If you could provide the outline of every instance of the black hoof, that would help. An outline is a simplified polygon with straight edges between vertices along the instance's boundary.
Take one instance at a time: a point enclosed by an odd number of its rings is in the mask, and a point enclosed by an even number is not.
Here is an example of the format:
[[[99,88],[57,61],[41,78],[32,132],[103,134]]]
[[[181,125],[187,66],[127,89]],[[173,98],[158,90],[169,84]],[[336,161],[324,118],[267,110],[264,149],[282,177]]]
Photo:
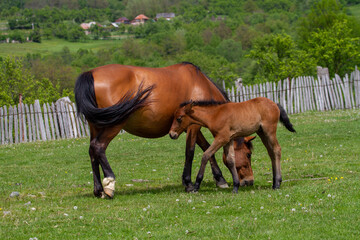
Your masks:
[[[189,193],[189,192],[193,192],[194,191],[194,187],[191,183],[191,185],[189,185],[185,187],[185,191]]]
[[[280,185],[274,185],[272,186],[273,190],[275,190],[280,189]]]

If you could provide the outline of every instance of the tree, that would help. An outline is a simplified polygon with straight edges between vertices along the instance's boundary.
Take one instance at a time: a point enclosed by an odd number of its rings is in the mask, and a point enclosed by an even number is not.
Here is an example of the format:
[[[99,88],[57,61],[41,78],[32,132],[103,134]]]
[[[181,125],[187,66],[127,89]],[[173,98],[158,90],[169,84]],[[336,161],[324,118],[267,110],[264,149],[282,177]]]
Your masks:
[[[230,62],[235,62],[239,61],[242,57],[243,55],[242,46],[240,42],[237,42],[232,39],[228,39],[221,42],[216,49],[218,54],[222,56]]]
[[[343,75],[353,70],[355,65],[359,64],[360,60],[360,37],[352,37],[352,33],[350,28],[349,28],[346,20],[341,21],[335,22],[333,26],[327,29],[323,30],[319,30],[311,34],[309,39],[309,43],[307,44],[309,53],[316,59],[318,64],[324,67],[328,67],[330,74],[338,74]]]
[[[344,11],[342,6],[338,0],[322,0],[315,3],[312,8],[309,14],[305,17],[299,20],[299,27],[297,32],[300,38],[301,44],[306,44],[311,33],[319,29],[324,30],[332,27],[334,23],[338,21],[342,21],[348,18]]]
[[[30,34],[29,38],[34,42],[41,43],[41,37],[40,30],[37,28],[33,30]]]
[[[272,34],[257,41],[253,49],[248,56],[256,61],[257,65],[257,71],[253,81],[259,83],[269,81],[278,81],[286,78],[290,78],[307,75],[314,75],[316,67],[315,60],[306,52],[297,48],[295,43],[289,35],[285,34]]]
[[[5,105],[13,105],[19,103],[19,94],[23,94],[23,101],[26,103],[30,103],[37,99],[38,99],[42,102],[47,102],[54,101],[61,97],[60,92],[58,86],[53,86],[47,78],[37,79],[27,71],[23,67],[22,61],[7,57],[7,58],[0,60],[0,106]]]

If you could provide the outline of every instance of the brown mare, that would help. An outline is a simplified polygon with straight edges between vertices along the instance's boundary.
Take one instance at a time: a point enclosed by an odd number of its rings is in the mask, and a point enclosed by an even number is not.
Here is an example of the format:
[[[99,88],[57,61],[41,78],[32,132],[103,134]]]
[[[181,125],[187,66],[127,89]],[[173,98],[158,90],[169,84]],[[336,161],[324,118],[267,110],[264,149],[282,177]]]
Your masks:
[[[115,176],[105,154],[106,149],[111,140],[123,129],[130,133],[141,137],[152,138],[162,137],[168,133],[173,119],[173,114],[180,104],[188,99],[201,100],[211,100],[223,102],[229,101],[225,94],[197,67],[189,63],[182,63],[162,68],[149,68],[112,64],[93,69],[80,75],[75,85],[75,96],[78,114],[84,115],[90,126],[90,142],[89,153],[92,165],[94,185],[94,195],[100,197],[113,197],[115,189]],[[187,129],[186,146],[186,159],[182,179],[187,191],[192,191],[193,187],[191,180],[191,168],[196,143],[205,151],[210,146],[200,131],[200,126],[193,125]],[[221,187],[228,187],[214,158],[210,157],[210,162],[216,184]],[[100,165],[104,173],[103,187],[100,177]],[[243,178],[253,178],[252,171],[248,171],[248,175]]]
[[[173,122],[169,134],[172,139],[177,139],[180,134],[188,127],[194,125],[203,126],[208,128],[214,136],[214,140],[210,147],[204,152],[199,170],[194,187],[194,191],[198,191],[203,177],[206,164],[210,156],[214,155],[222,146],[224,150],[225,160],[226,165],[231,172],[234,184],[233,188],[233,192],[237,193],[240,184],[235,165],[233,139],[239,137],[244,137],[256,133],[261,139],[267,150],[272,162],[273,178],[273,189],[279,188],[282,181],[280,164],[281,152],[281,148],[276,137],[277,125],[280,120],[290,132],[295,132],[285,111],[281,106],[266,98],[259,97],[251,100],[239,103],[233,103],[194,101],[186,102],[180,105],[180,108],[175,112]]]

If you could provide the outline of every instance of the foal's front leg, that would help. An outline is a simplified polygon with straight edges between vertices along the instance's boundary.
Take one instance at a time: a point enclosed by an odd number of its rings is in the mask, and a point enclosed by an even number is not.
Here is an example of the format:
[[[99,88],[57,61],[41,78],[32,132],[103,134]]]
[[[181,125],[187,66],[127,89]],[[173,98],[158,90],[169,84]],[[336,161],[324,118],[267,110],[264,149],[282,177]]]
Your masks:
[[[210,146],[204,153],[201,161],[201,165],[198,173],[194,187],[194,192],[197,192],[199,189],[204,176],[205,169],[207,162],[211,156],[215,154],[226,142],[218,140],[215,136],[214,142],[210,145]]]

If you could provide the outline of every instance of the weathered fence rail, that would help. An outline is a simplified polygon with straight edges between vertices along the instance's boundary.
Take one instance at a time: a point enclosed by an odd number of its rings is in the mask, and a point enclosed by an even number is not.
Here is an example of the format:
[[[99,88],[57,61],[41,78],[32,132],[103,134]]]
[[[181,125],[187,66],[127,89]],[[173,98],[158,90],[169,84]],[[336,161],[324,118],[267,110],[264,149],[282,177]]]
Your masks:
[[[59,139],[65,139],[89,136],[89,130],[86,122],[81,121],[76,115],[76,109],[74,103],[63,101],[58,101],[55,103],[46,103],[41,106],[37,99],[34,104],[20,104],[8,107],[4,106],[0,108],[0,140],[1,144],[6,144],[27,142],[31,142],[39,140],[45,141]]]
[[[314,77],[299,77],[295,79],[286,79],[277,83],[271,83],[269,82],[261,84],[243,86],[245,85],[234,86],[230,89],[226,89],[231,101],[236,102],[240,102],[261,96],[266,97],[282,105],[289,114],[299,113],[311,110],[317,111],[321,111],[339,109],[345,109],[360,108],[360,73],[357,68],[349,76],[347,75],[342,79],[337,75],[331,80],[327,75],[314,79]]]
[[[264,83],[262,84],[233,87],[227,90],[231,101],[238,102],[245,101],[260,96],[266,97],[283,106],[289,114],[303,112],[311,110],[322,111],[336,109],[345,109],[360,108],[360,71],[356,68],[354,72],[345,76],[342,80],[337,74],[332,80],[327,76],[319,77],[315,80],[314,77],[299,77],[295,79],[286,79],[277,83]],[[76,111],[75,104],[67,101],[58,101],[55,103],[40,105],[39,101],[35,101],[32,105],[20,104],[16,106],[6,106],[0,107],[0,144],[7,144],[50,140],[75,138],[89,136],[89,131],[87,123],[82,121],[76,115]]]

